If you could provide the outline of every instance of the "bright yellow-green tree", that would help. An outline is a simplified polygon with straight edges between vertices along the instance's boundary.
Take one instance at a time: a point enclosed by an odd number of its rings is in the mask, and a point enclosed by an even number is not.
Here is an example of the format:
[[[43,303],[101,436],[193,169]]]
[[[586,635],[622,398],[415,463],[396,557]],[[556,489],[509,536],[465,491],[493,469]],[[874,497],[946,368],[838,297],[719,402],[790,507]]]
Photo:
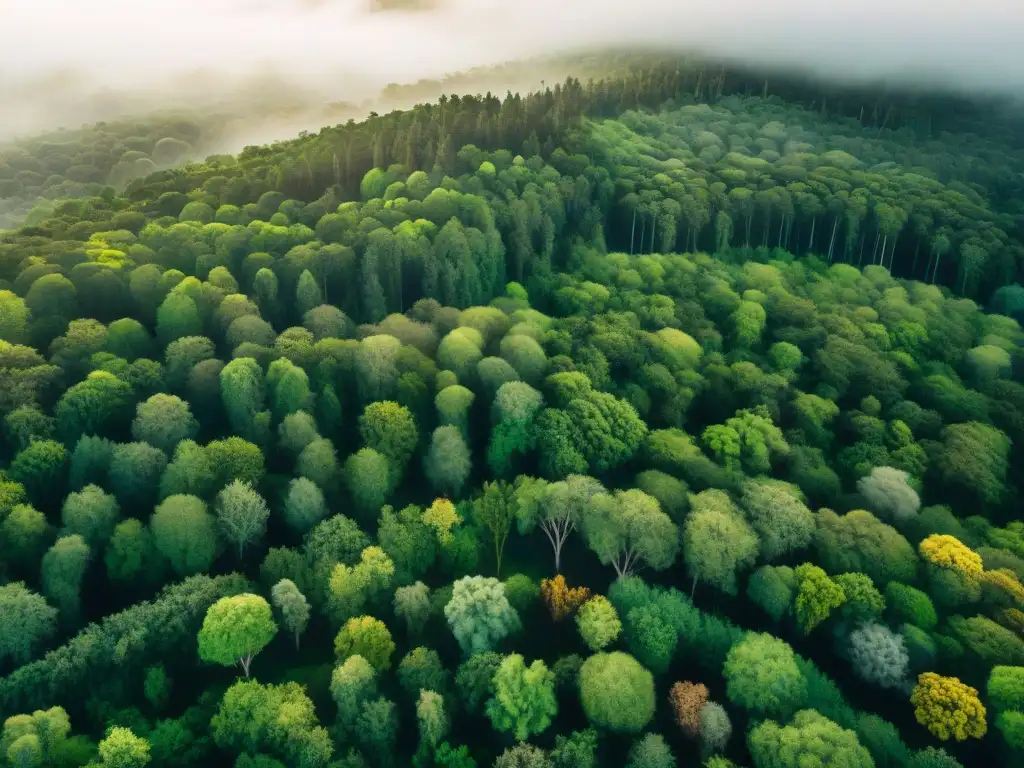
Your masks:
[[[278,630],[269,603],[259,595],[247,593],[220,599],[208,609],[198,636],[199,654],[203,660],[228,666],[238,663],[248,678],[252,660],[274,637]]]
[[[438,540],[442,544],[450,543],[452,536],[452,528],[461,523],[462,519],[452,502],[446,498],[437,498],[423,513],[423,522],[435,530]]]
[[[804,634],[808,634],[831,614],[832,610],[843,604],[847,598],[843,588],[829,577],[821,568],[808,562],[794,569],[798,590],[795,602],[796,618]]]
[[[340,662],[353,655],[360,655],[378,671],[389,669],[395,648],[390,632],[384,623],[372,616],[358,616],[348,620],[335,639],[335,651]]]

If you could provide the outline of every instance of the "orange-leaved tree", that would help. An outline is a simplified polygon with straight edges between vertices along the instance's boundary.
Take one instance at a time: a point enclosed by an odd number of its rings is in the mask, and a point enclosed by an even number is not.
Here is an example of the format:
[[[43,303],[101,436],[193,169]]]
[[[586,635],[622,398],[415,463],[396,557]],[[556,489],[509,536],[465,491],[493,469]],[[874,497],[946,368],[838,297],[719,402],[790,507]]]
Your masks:
[[[542,579],[540,586],[541,594],[554,621],[560,621],[573,614],[590,598],[590,590],[585,587],[568,588],[563,575],[559,574],[552,579]]]
[[[701,725],[700,714],[701,709],[708,700],[708,688],[703,684],[683,681],[674,683],[669,692],[669,701],[674,713],[676,721],[684,733],[690,738],[696,738],[699,734]]]

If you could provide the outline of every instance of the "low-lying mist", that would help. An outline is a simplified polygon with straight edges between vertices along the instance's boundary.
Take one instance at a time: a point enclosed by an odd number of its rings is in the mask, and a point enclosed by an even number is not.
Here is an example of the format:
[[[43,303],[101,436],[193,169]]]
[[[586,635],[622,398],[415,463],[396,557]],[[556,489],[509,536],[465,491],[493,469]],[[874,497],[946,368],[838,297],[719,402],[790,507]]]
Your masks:
[[[182,0],[145,4],[134,0],[9,0],[0,12],[0,138],[164,108],[231,106],[256,121],[276,104],[313,105],[342,101],[358,104],[374,97],[385,84],[413,82],[468,68],[541,55],[555,55],[610,46],[687,50],[747,62],[799,67],[827,77],[1013,95],[1024,89],[1024,51],[1018,40],[1024,24],[1024,5],[1017,0],[864,0],[844,4],[827,0],[514,0],[416,0],[428,10],[372,12],[375,4],[401,5],[401,0]]]

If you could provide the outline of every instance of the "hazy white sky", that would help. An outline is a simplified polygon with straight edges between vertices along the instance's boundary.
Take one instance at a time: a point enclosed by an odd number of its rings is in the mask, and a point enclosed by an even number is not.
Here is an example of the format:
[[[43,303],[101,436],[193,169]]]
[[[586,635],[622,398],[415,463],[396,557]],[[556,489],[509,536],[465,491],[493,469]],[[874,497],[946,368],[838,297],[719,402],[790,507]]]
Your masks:
[[[440,9],[426,13],[368,13],[366,0],[0,0],[0,129],[36,122],[47,114],[74,122],[76,105],[95,92],[128,90],[166,93],[171,82],[177,95],[214,82],[213,73],[227,77],[269,72],[337,99],[361,98],[388,81],[412,81],[462,68],[543,53],[610,44],[698,47],[720,55],[801,65],[829,75],[930,81],[967,89],[994,90],[1014,94],[1024,91],[1024,0],[469,0],[437,0]],[[207,73],[182,85],[182,74],[198,70]]]

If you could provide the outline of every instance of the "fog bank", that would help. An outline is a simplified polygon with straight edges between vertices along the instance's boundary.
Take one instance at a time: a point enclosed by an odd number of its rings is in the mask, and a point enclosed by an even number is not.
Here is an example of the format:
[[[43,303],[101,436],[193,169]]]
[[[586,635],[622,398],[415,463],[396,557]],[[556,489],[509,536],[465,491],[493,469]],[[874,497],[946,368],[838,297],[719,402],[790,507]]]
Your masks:
[[[831,0],[514,0],[435,0],[434,10],[370,12],[371,0],[180,0],[154,4],[128,0],[8,0],[0,6],[0,137],[176,105],[217,103],[231,97],[246,100],[253,111],[282,99],[298,102],[363,101],[389,82],[410,82],[472,67],[546,54],[557,54],[612,45],[692,50],[751,63],[798,66],[828,77],[947,87],[965,91],[1016,94],[1024,89],[1024,47],[1018,44],[1024,24],[1024,3],[1016,0],[874,0],[840,4]]]

